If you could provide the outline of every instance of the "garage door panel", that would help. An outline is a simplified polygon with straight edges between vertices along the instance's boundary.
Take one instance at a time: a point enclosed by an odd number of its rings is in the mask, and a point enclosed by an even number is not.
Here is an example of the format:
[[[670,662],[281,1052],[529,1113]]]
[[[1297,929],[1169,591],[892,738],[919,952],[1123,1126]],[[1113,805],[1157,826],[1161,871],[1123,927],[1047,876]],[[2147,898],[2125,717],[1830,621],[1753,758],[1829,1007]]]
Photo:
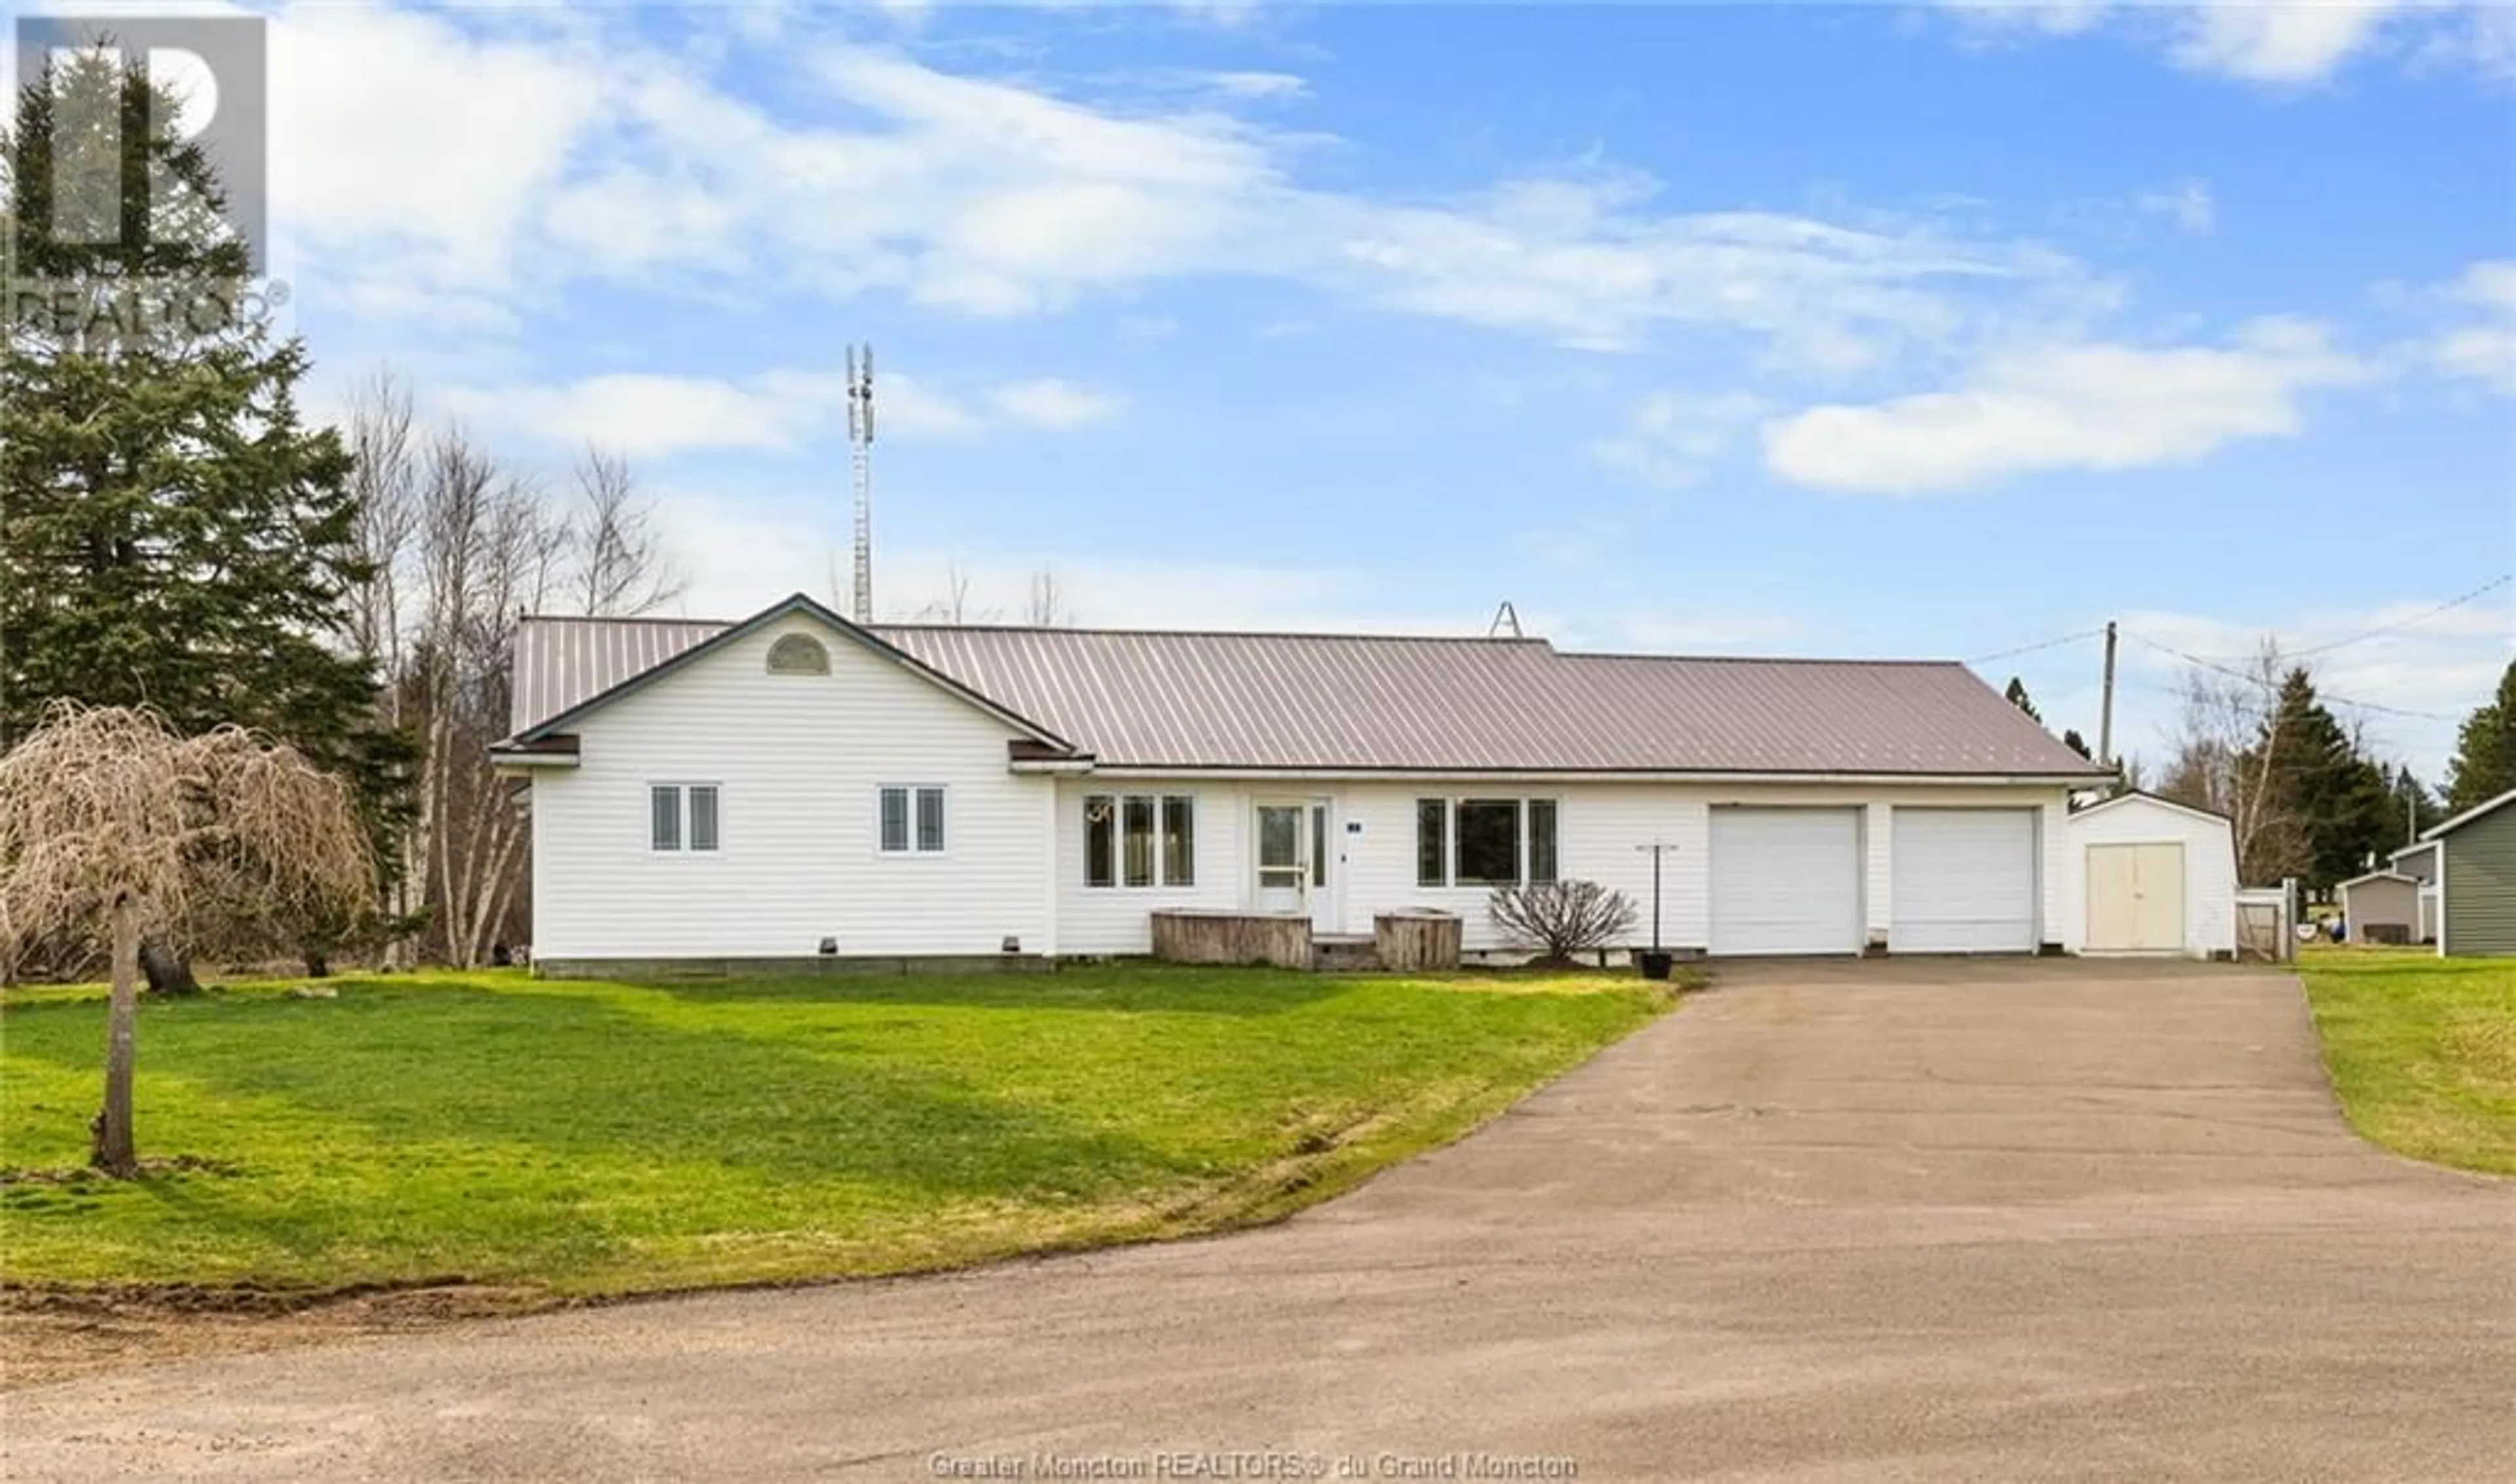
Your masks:
[[[1858,954],[1862,945],[1860,813],[1854,809],[1720,807],[1711,811],[1711,953],[1722,955]]]
[[[1898,809],[1893,814],[1891,950],[1911,953],[2032,953],[2038,944],[2037,812],[2018,809]]]

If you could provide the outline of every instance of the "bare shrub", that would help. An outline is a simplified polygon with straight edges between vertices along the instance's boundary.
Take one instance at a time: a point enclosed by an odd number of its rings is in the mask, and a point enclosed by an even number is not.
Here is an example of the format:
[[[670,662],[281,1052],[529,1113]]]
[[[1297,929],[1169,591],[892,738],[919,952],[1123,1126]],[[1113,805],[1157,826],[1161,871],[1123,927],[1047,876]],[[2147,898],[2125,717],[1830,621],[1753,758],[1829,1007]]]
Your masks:
[[[1489,899],[1489,916],[1513,944],[1537,950],[1542,960],[1553,962],[1573,961],[1577,954],[1611,947],[1630,933],[1638,917],[1637,908],[1623,895],[1588,880],[1570,880],[1495,889]]]

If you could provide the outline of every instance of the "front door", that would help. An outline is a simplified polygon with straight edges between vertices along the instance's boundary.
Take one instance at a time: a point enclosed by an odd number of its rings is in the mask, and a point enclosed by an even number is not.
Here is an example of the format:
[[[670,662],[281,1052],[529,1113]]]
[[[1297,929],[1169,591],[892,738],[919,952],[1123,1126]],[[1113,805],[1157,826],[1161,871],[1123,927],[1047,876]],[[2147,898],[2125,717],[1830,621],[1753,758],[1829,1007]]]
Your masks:
[[[1334,890],[1334,855],[1330,838],[1331,801],[1324,798],[1259,802],[1255,807],[1257,907],[1265,912],[1308,912],[1316,933],[1335,932],[1337,924]]]

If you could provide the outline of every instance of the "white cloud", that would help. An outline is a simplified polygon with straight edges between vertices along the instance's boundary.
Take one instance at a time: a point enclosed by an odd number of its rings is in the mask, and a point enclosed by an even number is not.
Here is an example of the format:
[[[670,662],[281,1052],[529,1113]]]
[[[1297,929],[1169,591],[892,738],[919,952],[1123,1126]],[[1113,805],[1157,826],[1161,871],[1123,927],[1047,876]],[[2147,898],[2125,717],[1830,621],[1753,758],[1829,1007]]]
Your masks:
[[[2170,53],[2185,67],[2256,82],[2298,83],[2320,80],[2373,41],[2388,18],[2403,7],[2394,0],[2322,0],[2318,3],[2214,3],[2194,8],[2187,16]]]
[[[1656,485],[1677,486],[1698,482],[1727,449],[1737,431],[1764,410],[1764,403],[1756,397],[1741,393],[1701,396],[1663,392],[1647,397],[1632,410],[1623,433],[1592,444],[1592,452],[1606,463]]]
[[[1767,422],[1762,429],[1767,465],[1776,475],[1801,485],[1847,491],[1904,494],[1963,490],[2040,471],[2069,468],[2108,470],[2199,460],[2232,442],[2295,435],[2303,424],[2298,399],[2308,389],[2364,380],[2372,373],[2364,363],[2334,349],[2319,325],[2271,318],[2252,322],[2225,346],[2155,348],[2100,343],[2060,344],[1997,354],[1956,390],[1905,397],[1867,405],[1822,405]]]
[[[2132,612],[2119,615],[2122,627],[2174,650],[2236,665],[2253,653],[2267,632],[2287,652],[2301,657],[2344,722],[2362,726],[2377,755],[2407,760],[2429,784],[2441,784],[2459,719],[2490,698],[2516,650],[2516,598],[2503,588],[2466,606],[2425,617],[2455,593],[2442,591],[2363,607],[2311,609],[2279,615],[2270,625],[2172,611]],[[2178,713],[2172,690],[2190,669],[2184,660],[2134,641],[2120,648],[2128,714],[2120,735],[2131,744],[2167,733]],[[2310,651],[2410,619],[2413,625],[2321,653]]]
[[[2145,214],[2166,218],[2188,235],[2207,235],[2214,231],[2216,222],[2215,200],[2207,183],[2189,178],[2169,189],[2145,192],[2138,197],[2136,205]]]
[[[1594,349],[1633,348],[1669,325],[1738,330],[1760,342],[1768,365],[1840,373],[1916,347],[1936,353],[1985,320],[2069,306],[2090,286],[2082,265],[2031,243],[1979,238],[1933,220],[1841,222],[1783,211],[1670,211],[1648,177],[1587,166],[1442,199],[1387,200],[1298,185],[1296,168],[1325,142],[1250,123],[1222,108],[1286,95],[1298,78],[1243,73],[1168,111],[1123,111],[1003,80],[947,73],[884,49],[821,44],[780,52],[822,121],[796,122],[728,91],[607,19],[545,13],[424,13],[303,6],[284,13],[278,90],[298,101],[286,137],[305,165],[282,209],[324,265],[356,265],[356,282],[326,288],[365,313],[460,301],[523,311],[586,278],[733,299],[881,293],[964,316],[1054,313],[1084,297],[1186,276],[1254,276],[1319,287],[1369,306],[1493,326]]]
[[[1258,70],[1237,70],[1209,73],[1206,80],[1218,91],[1241,99],[1278,101],[1299,98],[1308,94],[1307,80],[1295,74]]]
[[[2366,56],[2398,52],[2414,64],[2447,62],[2503,75],[2508,69],[2510,35],[2502,0],[2207,0],[2201,4],[2124,3],[2120,0],[1942,0],[1976,36],[2028,33],[2077,35],[2112,27],[2157,46],[2176,64],[2192,70],[2268,86],[2292,87],[2322,82]]]
[[[835,432],[844,425],[845,377],[833,372],[776,369],[738,379],[640,373],[608,374],[553,385],[516,384],[447,389],[434,399],[437,411],[464,421],[566,445],[595,444],[635,458],[661,458],[709,449],[786,449]],[[877,381],[878,438],[926,442],[971,438],[1013,427],[1059,431],[1115,415],[1124,401],[1110,393],[1054,378],[1004,384],[966,397],[952,394],[917,377],[886,370]]]
[[[2380,299],[2425,322],[2420,332],[2392,350],[2396,363],[2455,381],[2472,381],[2516,397],[2516,258],[2476,261],[2451,281],[2414,288],[2380,284]]]
[[[1122,398],[1060,379],[1051,378],[1009,384],[992,389],[987,400],[1004,416],[1029,426],[1048,429],[1069,429],[1107,420],[1117,415],[1124,405]]]

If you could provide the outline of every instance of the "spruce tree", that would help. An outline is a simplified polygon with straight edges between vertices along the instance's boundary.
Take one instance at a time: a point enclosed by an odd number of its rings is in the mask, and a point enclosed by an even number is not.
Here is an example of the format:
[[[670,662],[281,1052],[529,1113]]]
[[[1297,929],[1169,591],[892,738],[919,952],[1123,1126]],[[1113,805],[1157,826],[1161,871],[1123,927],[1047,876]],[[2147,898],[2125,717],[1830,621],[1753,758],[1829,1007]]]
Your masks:
[[[2005,699],[2032,719],[2041,723],[2041,717],[2021,678],[2014,675],[2009,681],[2004,693]]]
[[[295,396],[309,363],[302,342],[275,337],[253,308],[250,250],[226,231],[214,162],[171,132],[174,102],[111,49],[75,52],[21,93],[0,149],[7,177],[0,268],[7,316],[0,359],[0,746],[27,732],[48,701],[150,705],[185,735],[231,722],[261,730],[356,783],[378,833],[390,829],[408,744],[375,725],[376,677],[341,644],[348,589],[359,577],[350,459],[335,432],[303,424]],[[113,240],[92,241],[63,216],[120,222]]]
[[[2455,753],[2451,763],[2446,789],[2448,811],[2458,814],[2516,788],[2516,661],[2511,661],[2502,675],[2493,700],[2478,707],[2460,726]]]
[[[2271,732],[2268,787],[2279,814],[2291,822],[2298,843],[2296,869],[2309,885],[2321,889],[2361,873],[2369,855],[2389,847],[2400,834],[2393,823],[2393,782],[2382,767],[2362,754],[2355,741],[2317,697],[2309,671],[2298,666],[2285,676]]]

